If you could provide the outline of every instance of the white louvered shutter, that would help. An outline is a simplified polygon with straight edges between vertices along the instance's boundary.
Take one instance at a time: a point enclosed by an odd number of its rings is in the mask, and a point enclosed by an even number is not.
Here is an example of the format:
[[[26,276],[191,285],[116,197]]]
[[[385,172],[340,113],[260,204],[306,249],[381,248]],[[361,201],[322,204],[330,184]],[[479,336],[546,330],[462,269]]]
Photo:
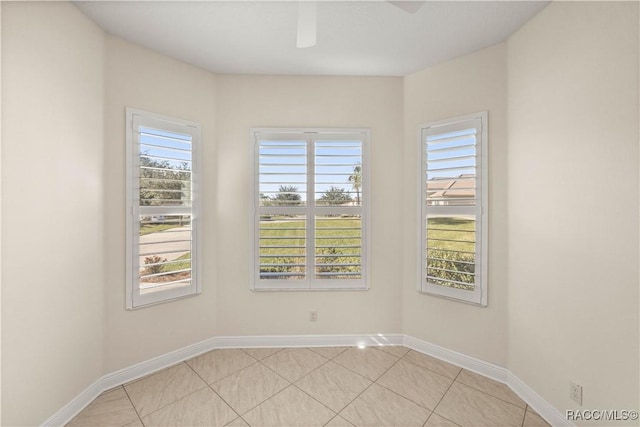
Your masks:
[[[422,291],[428,292],[479,304],[486,303],[486,211],[483,207],[486,203],[486,157],[484,152],[486,148],[486,113],[474,116],[428,125],[423,128],[421,141],[423,181],[421,197],[423,207],[422,222],[424,251],[422,255]]]
[[[128,273],[131,284],[130,308],[193,294],[198,292],[196,273],[197,186],[193,175],[198,172],[196,157],[199,132],[197,125],[164,118],[148,113],[131,110],[130,175],[131,218],[130,225],[131,244],[129,260],[130,266]]]
[[[366,254],[366,242],[364,217],[367,189],[365,151],[366,132],[335,132],[283,130],[257,130],[253,132],[255,168],[254,183],[255,222],[254,235],[254,289],[308,289],[365,288]]]

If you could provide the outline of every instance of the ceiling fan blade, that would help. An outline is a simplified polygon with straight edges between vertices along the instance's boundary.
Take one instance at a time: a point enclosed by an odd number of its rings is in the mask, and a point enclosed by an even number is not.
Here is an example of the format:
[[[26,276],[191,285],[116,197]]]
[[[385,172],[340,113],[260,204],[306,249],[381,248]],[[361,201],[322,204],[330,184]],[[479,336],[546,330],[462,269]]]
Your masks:
[[[413,14],[417,12],[425,3],[425,1],[387,1],[392,5],[397,7],[408,13]]]
[[[298,14],[297,37],[297,47],[302,48],[311,47],[316,45],[317,23],[317,1],[298,1]]]

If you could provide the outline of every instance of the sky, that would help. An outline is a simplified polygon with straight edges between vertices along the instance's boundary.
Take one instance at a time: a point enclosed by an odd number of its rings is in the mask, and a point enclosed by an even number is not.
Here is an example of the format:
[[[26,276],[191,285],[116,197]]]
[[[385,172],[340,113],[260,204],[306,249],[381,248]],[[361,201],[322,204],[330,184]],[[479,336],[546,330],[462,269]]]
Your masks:
[[[306,141],[259,141],[259,192],[265,195],[272,196],[278,193],[278,189],[282,185],[298,187],[298,192],[304,202],[308,199],[307,190],[307,176],[308,158]],[[320,198],[324,192],[333,186],[343,189],[351,193],[353,200],[356,195],[349,177],[354,174],[354,168],[362,163],[362,142],[358,140],[328,141],[319,140],[315,142],[313,157],[315,186],[315,199]]]

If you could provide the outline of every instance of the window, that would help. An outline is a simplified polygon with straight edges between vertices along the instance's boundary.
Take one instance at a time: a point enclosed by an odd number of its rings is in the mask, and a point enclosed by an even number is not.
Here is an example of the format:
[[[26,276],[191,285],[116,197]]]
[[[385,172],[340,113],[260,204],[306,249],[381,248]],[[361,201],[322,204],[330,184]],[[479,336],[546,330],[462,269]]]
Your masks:
[[[254,203],[253,246],[253,290],[269,290],[367,289],[367,211],[369,188],[367,155],[369,136],[369,130],[313,130],[255,129],[251,131],[254,163],[254,187],[252,193]]]
[[[200,125],[194,123],[128,108],[126,112],[127,128],[127,244],[126,252],[127,264],[127,308],[133,308],[199,293],[198,266],[198,155],[200,139]]]
[[[420,176],[421,186],[419,198],[421,207],[420,222],[420,278],[419,291],[434,294],[485,306],[487,302],[487,195],[488,191],[487,170],[487,112],[428,124],[420,128]]]

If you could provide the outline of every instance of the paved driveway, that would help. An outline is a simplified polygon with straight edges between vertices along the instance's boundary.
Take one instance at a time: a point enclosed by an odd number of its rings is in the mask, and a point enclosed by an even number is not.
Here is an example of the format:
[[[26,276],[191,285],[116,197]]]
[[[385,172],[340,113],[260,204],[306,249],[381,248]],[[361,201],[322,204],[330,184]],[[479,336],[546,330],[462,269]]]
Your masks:
[[[175,259],[189,252],[191,248],[191,229],[187,227],[177,227],[168,230],[146,234],[140,237],[140,254],[139,261],[141,266],[144,266],[144,258],[153,254],[158,254],[161,258],[165,258],[170,261]]]

